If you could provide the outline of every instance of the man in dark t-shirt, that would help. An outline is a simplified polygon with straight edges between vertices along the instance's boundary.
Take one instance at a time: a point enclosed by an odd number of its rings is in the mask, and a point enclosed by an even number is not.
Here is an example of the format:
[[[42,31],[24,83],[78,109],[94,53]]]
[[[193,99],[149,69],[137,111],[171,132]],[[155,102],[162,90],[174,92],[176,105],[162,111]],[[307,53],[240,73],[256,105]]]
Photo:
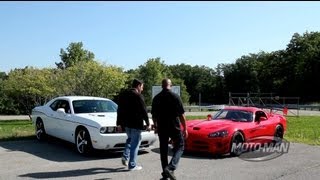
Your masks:
[[[151,112],[155,127],[155,133],[158,133],[160,145],[160,154],[162,169],[163,170],[162,174],[163,178],[175,179],[174,172],[177,168],[181,156],[182,156],[184,148],[184,138],[187,138],[186,119],[184,113],[185,112],[183,107],[182,102],[179,96],[171,91],[171,87],[172,85],[171,80],[166,78],[162,80],[162,91],[153,98],[152,104],[152,108]],[[169,164],[168,161],[168,143],[170,137],[173,143],[173,155]],[[180,121],[183,127],[183,131],[180,130]]]

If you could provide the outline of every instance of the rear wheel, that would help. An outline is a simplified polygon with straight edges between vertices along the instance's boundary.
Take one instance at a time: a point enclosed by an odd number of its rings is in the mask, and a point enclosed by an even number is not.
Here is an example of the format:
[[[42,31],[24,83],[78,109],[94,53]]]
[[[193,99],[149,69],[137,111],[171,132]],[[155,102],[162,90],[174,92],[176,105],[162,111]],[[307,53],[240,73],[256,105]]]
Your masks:
[[[40,118],[36,120],[36,125],[35,130],[36,138],[40,141],[46,140],[45,139],[46,137],[46,133],[44,127],[44,126],[43,122]]]
[[[83,155],[87,155],[91,152],[92,148],[91,140],[90,135],[87,129],[83,128],[81,128],[77,131],[76,136],[76,148],[78,152],[79,153]]]
[[[284,131],[282,126],[281,125],[277,125],[275,130],[274,139],[274,143],[281,143],[284,135]]]
[[[231,144],[230,147],[230,155],[233,156],[239,156],[242,152],[242,145],[244,141],[244,138],[241,132],[235,132],[232,138]]]

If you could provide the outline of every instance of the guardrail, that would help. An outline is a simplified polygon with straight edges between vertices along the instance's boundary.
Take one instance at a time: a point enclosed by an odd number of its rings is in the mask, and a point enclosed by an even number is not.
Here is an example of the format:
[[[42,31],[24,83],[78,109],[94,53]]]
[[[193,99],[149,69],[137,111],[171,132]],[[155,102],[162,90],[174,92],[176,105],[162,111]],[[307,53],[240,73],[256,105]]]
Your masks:
[[[230,106],[228,105],[211,105],[207,106],[184,106],[185,111],[188,112],[200,112],[217,111],[224,108],[226,106]],[[289,104],[285,106],[289,109],[289,112],[292,112],[294,110],[303,110],[316,111],[320,111],[320,105],[299,105]],[[9,120],[13,119],[18,120],[23,120],[30,119],[28,115],[0,115],[0,120]],[[276,105],[270,106],[274,108],[280,108],[277,110],[281,111],[284,107],[284,105],[278,105],[280,104]],[[151,106],[148,106],[147,109],[150,114],[151,108]],[[293,113],[291,114],[297,115],[300,113],[298,112],[297,113]]]
[[[302,110],[306,110],[317,111],[315,110],[320,111],[320,106],[318,105],[299,105],[299,109]]]
[[[184,106],[185,111],[188,112],[194,112],[209,111],[217,111],[222,109],[227,105],[210,105],[208,106]],[[149,113],[151,110],[151,106],[148,106],[147,109]]]
[[[274,104],[268,104],[260,107],[267,107],[278,108],[280,109],[286,107],[289,109],[300,110],[301,110],[320,111],[320,105],[306,105],[288,104],[284,105]],[[230,106],[228,105],[210,105],[206,106],[184,106],[184,108],[186,112],[203,111],[217,111],[224,108],[226,106]],[[151,110],[151,106],[150,106],[147,107],[149,113]]]

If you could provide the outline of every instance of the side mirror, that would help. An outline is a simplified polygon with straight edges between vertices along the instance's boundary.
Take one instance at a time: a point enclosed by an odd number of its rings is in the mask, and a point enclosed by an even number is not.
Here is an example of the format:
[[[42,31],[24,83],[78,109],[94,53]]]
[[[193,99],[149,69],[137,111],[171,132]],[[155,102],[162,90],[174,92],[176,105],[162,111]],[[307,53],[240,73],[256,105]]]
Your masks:
[[[210,114],[207,115],[207,120],[212,120],[212,115]]]
[[[268,119],[265,117],[261,117],[260,116],[259,121],[264,121]]]
[[[59,108],[58,107],[57,112],[60,113],[64,114],[65,113],[65,109],[63,108]]]
[[[261,123],[259,122],[264,121],[268,119],[265,117],[258,117],[260,118],[256,120],[257,123]]]

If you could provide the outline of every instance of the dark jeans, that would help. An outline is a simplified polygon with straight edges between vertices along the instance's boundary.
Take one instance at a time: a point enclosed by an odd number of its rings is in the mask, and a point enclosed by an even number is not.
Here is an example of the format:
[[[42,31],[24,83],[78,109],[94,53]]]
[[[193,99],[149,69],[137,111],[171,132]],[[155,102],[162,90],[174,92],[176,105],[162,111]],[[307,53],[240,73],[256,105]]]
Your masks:
[[[161,131],[158,132],[160,144],[160,153],[161,163],[163,171],[164,171],[165,167],[168,166],[170,170],[176,170],[180,159],[183,153],[184,149],[184,141],[183,136],[181,131],[177,131],[173,132],[164,131],[160,132]],[[168,144],[169,138],[171,138],[173,142],[173,153],[172,158],[169,164],[168,163]]]

